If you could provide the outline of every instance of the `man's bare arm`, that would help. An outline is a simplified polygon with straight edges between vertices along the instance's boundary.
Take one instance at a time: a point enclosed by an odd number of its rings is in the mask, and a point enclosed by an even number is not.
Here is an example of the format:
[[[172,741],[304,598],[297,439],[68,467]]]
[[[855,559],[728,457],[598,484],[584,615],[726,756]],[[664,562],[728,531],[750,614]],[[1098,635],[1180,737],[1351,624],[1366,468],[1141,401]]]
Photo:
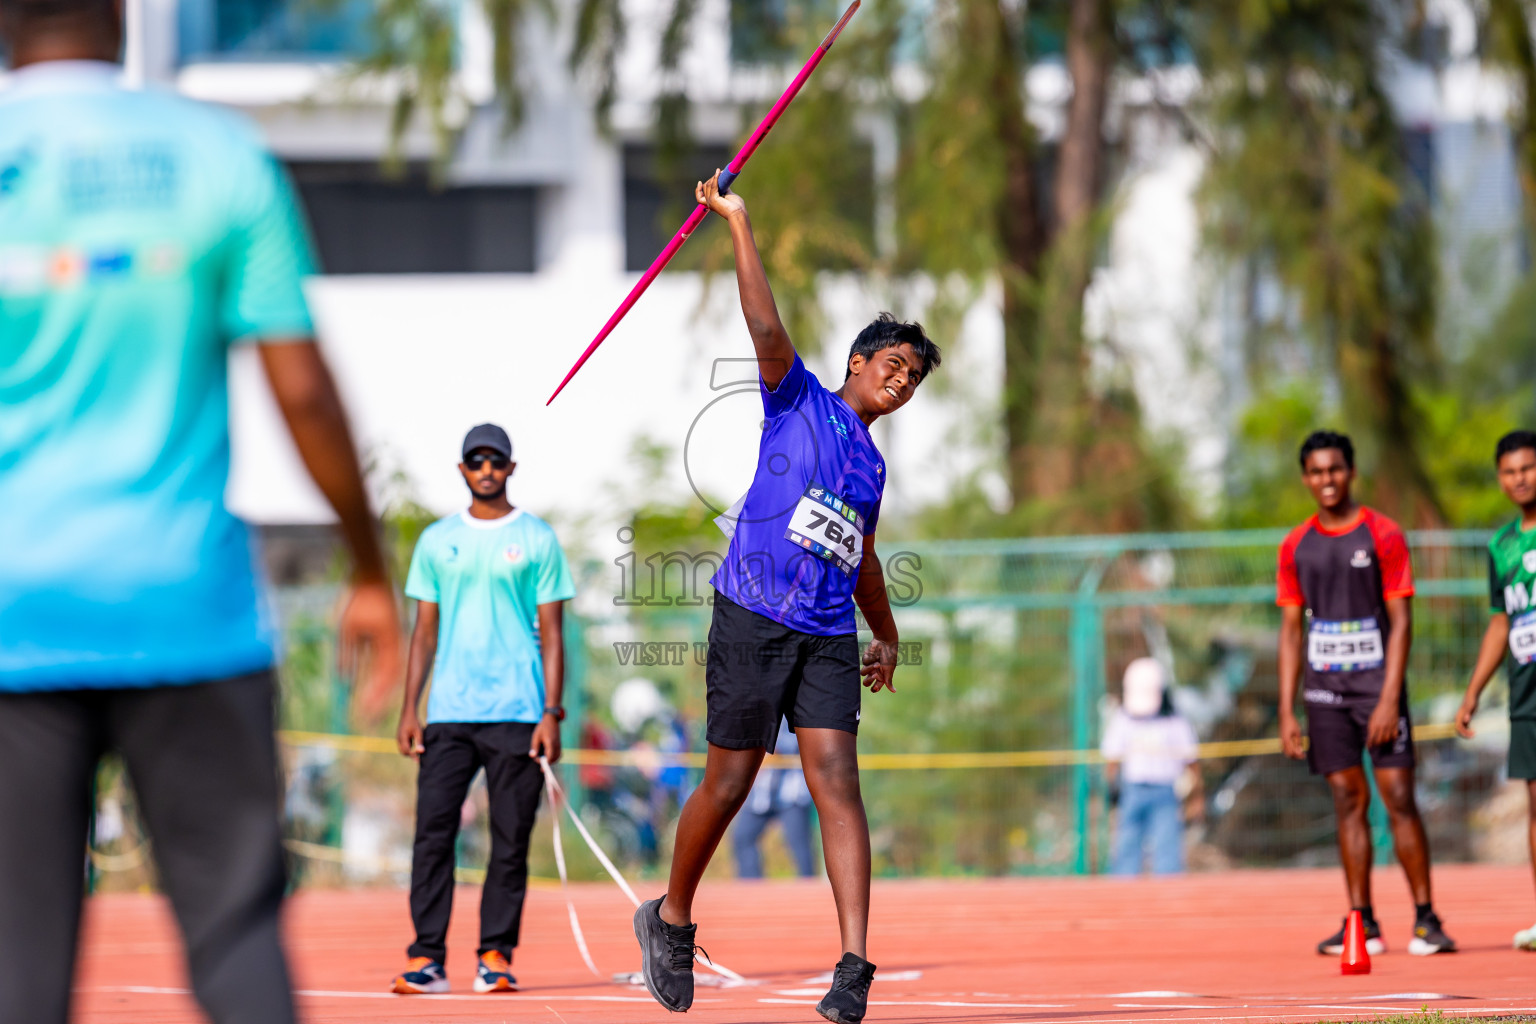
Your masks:
[[[1295,759],[1303,756],[1300,727],[1295,715],[1295,702],[1300,680],[1303,642],[1303,609],[1299,606],[1282,606],[1282,621],[1277,652],[1279,683],[1279,705],[1280,737],[1284,754]]]
[[[545,679],[545,707],[561,706],[563,699],[563,601],[553,601],[537,605],[537,615],[540,633],[541,655]],[[531,742],[530,756],[546,756],[551,763],[558,761],[561,755],[560,724],[552,715],[544,715],[536,727]]]
[[[352,586],[337,629],[343,673],[356,671],[365,650],[368,661],[367,679],[358,690],[363,713],[375,716],[399,679],[401,638],[398,611],[348,422],[333,379],[313,339],[299,338],[260,344],[259,351],[271,390],[308,472],[337,515],[341,532],[353,562]]]
[[[771,390],[775,389],[793,365],[795,349],[780,317],[755,241],[744,201],[733,192],[722,196],[718,190],[718,172],[707,182],[699,182],[696,188],[696,199],[726,220],[731,233],[741,305],[748,329],[753,341],[763,382]]]
[[[423,691],[438,648],[440,607],[436,602],[418,601],[416,623],[412,634],[407,665],[404,701],[397,731],[397,744],[402,755],[416,758],[424,751],[423,736],[424,729],[420,717],[420,698]]]
[[[1367,741],[1371,746],[1393,742],[1401,727],[1400,701],[1404,688],[1406,669],[1412,639],[1412,610],[1410,597],[1398,597],[1386,601],[1386,609],[1391,631],[1386,644],[1383,686],[1381,696],[1367,724]]]
[[[1488,684],[1504,659],[1509,637],[1510,623],[1507,613],[1496,613],[1491,618],[1483,637],[1471,678],[1456,717],[1457,734],[1470,739],[1474,734],[1470,723],[1477,710],[1481,693]]]
[[[873,632],[873,639],[863,653],[861,668],[864,683],[873,693],[885,688],[894,691],[893,678],[898,659],[899,639],[884,580],[883,570],[875,551],[874,536],[864,537],[859,573],[854,590],[854,600]]]

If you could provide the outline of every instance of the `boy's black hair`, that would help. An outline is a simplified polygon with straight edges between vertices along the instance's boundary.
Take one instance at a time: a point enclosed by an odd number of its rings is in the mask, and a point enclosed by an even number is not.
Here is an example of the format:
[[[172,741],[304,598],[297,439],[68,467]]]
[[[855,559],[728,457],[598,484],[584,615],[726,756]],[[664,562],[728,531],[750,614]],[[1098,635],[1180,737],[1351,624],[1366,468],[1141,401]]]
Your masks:
[[[1310,434],[1302,443],[1299,454],[1299,463],[1305,471],[1307,458],[1312,452],[1331,448],[1341,451],[1348,469],[1355,469],[1355,454],[1352,442],[1347,435],[1329,430],[1317,430]]]
[[[1514,430],[1501,437],[1497,443],[1495,453],[1495,466],[1501,460],[1504,455],[1523,449],[1529,449],[1536,450],[1536,432],[1525,430]]]
[[[921,377],[926,378],[940,365],[942,357],[938,346],[929,338],[919,323],[898,321],[890,312],[882,312],[858,334],[849,351],[848,362],[855,355],[863,355],[867,361],[881,350],[905,343],[911,345],[914,353],[922,362]],[[845,365],[845,381],[852,374]]]

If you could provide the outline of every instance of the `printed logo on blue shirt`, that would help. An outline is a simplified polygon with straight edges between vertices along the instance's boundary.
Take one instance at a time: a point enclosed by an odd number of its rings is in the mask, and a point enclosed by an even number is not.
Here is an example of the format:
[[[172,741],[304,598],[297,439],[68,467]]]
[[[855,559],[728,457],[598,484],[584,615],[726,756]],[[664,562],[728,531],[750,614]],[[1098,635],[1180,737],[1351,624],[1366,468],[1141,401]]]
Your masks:
[[[0,157],[0,198],[13,194],[18,191],[24,174],[35,161],[36,157],[32,149],[27,147]]]
[[[502,552],[506,560],[514,564],[520,562],[523,556],[523,550],[518,544],[511,544]]]
[[[132,268],[132,257],[129,252],[119,249],[107,249],[93,252],[89,258],[89,271],[94,276],[113,276],[127,273]]]
[[[833,426],[839,435],[845,439],[849,439],[850,435],[847,426],[835,416],[828,416],[828,423]]]

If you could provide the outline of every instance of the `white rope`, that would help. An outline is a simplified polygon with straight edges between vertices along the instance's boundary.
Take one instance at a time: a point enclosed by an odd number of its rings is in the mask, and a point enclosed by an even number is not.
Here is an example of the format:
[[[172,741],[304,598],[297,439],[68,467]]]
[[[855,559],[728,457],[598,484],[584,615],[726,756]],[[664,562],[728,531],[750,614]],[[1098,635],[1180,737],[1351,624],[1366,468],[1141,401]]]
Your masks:
[[[551,802],[554,849],[555,858],[562,891],[566,899],[571,929],[580,954],[593,976],[603,978],[591,956],[572,900],[569,893],[567,872],[560,829],[560,807],[562,800],[557,786],[548,786],[553,778],[546,758],[541,755],[540,764],[545,776]]]
[[[538,759],[550,797],[555,825],[553,832],[556,859],[562,882],[574,936],[588,966],[596,976],[601,977],[588,953],[573,901],[565,885],[566,875],[562,843],[558,823],[560,806],[564,807],[572,822],[590,850],[637,910],[642,902],[587,829],[566,798],[562,787],[552,771],[547,758],[541,755]],[[695,960],[734,984],[751,984],[744,977],[724,966],[712,962],[695,952]]]

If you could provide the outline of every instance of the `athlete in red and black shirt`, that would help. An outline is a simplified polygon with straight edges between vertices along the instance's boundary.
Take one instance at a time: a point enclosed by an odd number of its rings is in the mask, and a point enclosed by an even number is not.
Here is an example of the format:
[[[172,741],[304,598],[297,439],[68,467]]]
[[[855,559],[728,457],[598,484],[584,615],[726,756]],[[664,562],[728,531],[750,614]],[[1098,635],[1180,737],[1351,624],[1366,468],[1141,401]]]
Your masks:
[[[1280,734],[1286,756],[1307,759],[1314,774],[1325,775],[1333,794],[1340,852],[1352,908],[1362,911],[1370,953],[1385,952],[1370,900],[1371,835],[1367,814],[1371,791],[1362,766],[1362,750],[1369,749],[1377,785],[1390,818],[1397,856],[1405,871],[1416,906],[1416,923],[1408,952],[1422,955],[1455,950],[1432,909],[1428,846],[1414,796],[1414,758],[1405,675],[1411,639],[1411,602],[1414,586],[1406,539],[1395,521],[1353,502],[1350,490],[1355,477],[1353,445],[1345,435],[1320,430],[1307,437],[1299,453],[1303,477],[1319,511],[1291,532],[1280,547],[1277,592],[1282,618],[1279,648]],[[1310,746],[1305,751],[1294,705],[1301,682]],[[1343,929],[1318,945],[1319,953],[1338,955],[1343,947]]]

